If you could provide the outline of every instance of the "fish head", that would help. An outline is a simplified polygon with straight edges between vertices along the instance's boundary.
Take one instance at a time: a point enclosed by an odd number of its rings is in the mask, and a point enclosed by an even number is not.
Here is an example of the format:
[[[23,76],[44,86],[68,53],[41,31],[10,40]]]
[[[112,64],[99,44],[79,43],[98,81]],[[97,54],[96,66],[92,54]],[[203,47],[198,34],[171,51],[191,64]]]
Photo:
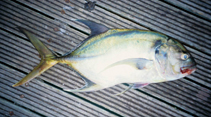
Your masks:
[[[167,81],[175,80],[186,76],[192,73],[196,70],[196,63],[194,59],[191,55],[182,44],[177,41],[173,39],[169,39],[167,42],[167,43],[162,44],[155,49],[155,64],[160,75]]]

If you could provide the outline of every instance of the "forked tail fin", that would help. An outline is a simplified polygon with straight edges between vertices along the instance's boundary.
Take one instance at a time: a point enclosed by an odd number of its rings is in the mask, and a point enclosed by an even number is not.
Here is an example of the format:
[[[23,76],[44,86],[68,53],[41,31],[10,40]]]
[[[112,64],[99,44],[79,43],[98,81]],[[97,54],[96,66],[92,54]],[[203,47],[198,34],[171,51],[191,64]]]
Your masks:
[[[54,61],[53,58],[57,57],[40,41],[35,35],[28,31],[23,28],[18,27],[20,31],[26,35],[30,40],[31,42],[37,50],[39,53],[41,57],[41,60],[39,64],[26,76],[17,83],[12,86],[15,87],[23,84],[27,82],[28,82],[34,78],[38,76],[45,71],[54,65],[58,63],[55,59]]]

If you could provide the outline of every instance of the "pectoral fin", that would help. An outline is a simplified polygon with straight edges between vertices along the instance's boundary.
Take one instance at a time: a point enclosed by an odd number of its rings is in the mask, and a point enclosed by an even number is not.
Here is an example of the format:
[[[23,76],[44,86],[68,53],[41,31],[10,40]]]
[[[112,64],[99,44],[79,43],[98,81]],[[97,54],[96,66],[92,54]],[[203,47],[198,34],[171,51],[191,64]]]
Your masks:
[[[153,65],[153,61],[152,60],[148,60],[143,58],[131,58],[129,59],[123,60],[112,64],[107,67],[102,71],[104,71],[112,67],[119,65],[125,65],[123,64],[131,66],[136,69],[138,70],[142,70],[151,68]]]

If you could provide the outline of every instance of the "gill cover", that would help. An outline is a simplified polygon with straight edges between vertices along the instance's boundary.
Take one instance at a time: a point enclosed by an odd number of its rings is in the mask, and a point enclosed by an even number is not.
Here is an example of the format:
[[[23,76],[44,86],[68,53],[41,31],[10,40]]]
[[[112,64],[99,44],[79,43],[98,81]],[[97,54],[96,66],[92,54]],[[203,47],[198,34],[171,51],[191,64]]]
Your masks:
[[[192,73],[196,70],[196,64],[193,58],[190,54],[185,48],[182,44],[177,41],[173,39],[168,39],[167,43],[162,44],[155,49],[155,57],[156,61],[155,63],[158,71],[161,77],[165,78],[165,81],[169,81],[178,79],[186,76]]]
[[[168,62],[167,64],[168,57],[167,53],[168,49],[168,46],[166,44],[162,44],[156,48],[155,52],[155,56],[156,62],[155,63],[158,68],[159,73],[165,74],[165,71],[167,67]]]
[[[177,77],[176,72],[174,68],[172,68],[173,66],[170,59],[172,59],[172,57],[170,57],[175,55],[173,55],[172,54],[173,51],[173,54],[178,54],[173,50],[171,49],[174,48],[178,45],[175,45],[175,41],[171,39],[168,39],[166,43],[161,43],[160,46],[158,46],[155,50],[155,57],[156,61],[155,63],[158,71],[161,76],[162,77],[166,79],[166,81],[176,79],[173,77]],[[179,64],[179,60],[176,59],[178,58],[173,57],[174,60],[172,60],[176,63],[178,62]]]

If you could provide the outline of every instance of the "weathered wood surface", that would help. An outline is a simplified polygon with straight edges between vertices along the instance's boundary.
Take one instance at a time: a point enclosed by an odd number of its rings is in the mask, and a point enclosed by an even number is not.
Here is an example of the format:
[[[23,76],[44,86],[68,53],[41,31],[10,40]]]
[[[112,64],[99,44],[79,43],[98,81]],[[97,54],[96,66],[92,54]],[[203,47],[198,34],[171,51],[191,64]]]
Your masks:
[[[210,48],[211,38],[211,24],[209,20],[210,16],[206,11],[204,17],[208,17],[207,20],[184,10],[184,4],[176,7],[167,1],[159,1],[155,0],[149,1],[129,1],[125,0],[117,1],[98,1],[94,11],[90,12],[83,10],[84,0],[70,1],[70,4],[63,1],[33,1],[17,0],[5,1],[0,1],[0,60],[1,84],[0,99],[1,109],[0,114],[7,116],[10,111],[14,112],[14,116],[21,116],[21,114],[28,116],[32,115],[35,116],[209,116],[211,113],[211,100],[210,96],[211,92],[211,53]],[[40,59],[38,53],[23,34],[18,31],[17,26],[26,28],[34,32],[40,39],[45,44],[58,53],[63,54],[69,51],[87,37],[90,32],[88,28],[81,24],[70,20],[71,19],[88,19],[105,25],[111,28],[134,28],[157,31],[165,34],[177,39],[182,42],[195,58],[198,65],[195,73],[183,79],[175,81],[150,85],[142,89],[128,91],[124,95],[116,96],[112,94],[122,91],[127,86],[120,85],[107,89],[91,93],[68,93],[63,91],[62,88],[76,88],[84,85],[83,80],[68,68],[59,64],[50,69],[37,78],[33,80],[29,83],[30,87],[21,86],[16,88],[10,87],[15,83],[22,78],[34,68],[38,64]],[[24,95],[23,99],[19,95]]]
[[[211,21],[211,1],[209,0],[183,0],[184,1],[180,0],[181,1],[177,0],[163,0],[167,2],[167,3],[171,3],[169,4],[174,5],[190,13],[192,13],[196,15]]]

